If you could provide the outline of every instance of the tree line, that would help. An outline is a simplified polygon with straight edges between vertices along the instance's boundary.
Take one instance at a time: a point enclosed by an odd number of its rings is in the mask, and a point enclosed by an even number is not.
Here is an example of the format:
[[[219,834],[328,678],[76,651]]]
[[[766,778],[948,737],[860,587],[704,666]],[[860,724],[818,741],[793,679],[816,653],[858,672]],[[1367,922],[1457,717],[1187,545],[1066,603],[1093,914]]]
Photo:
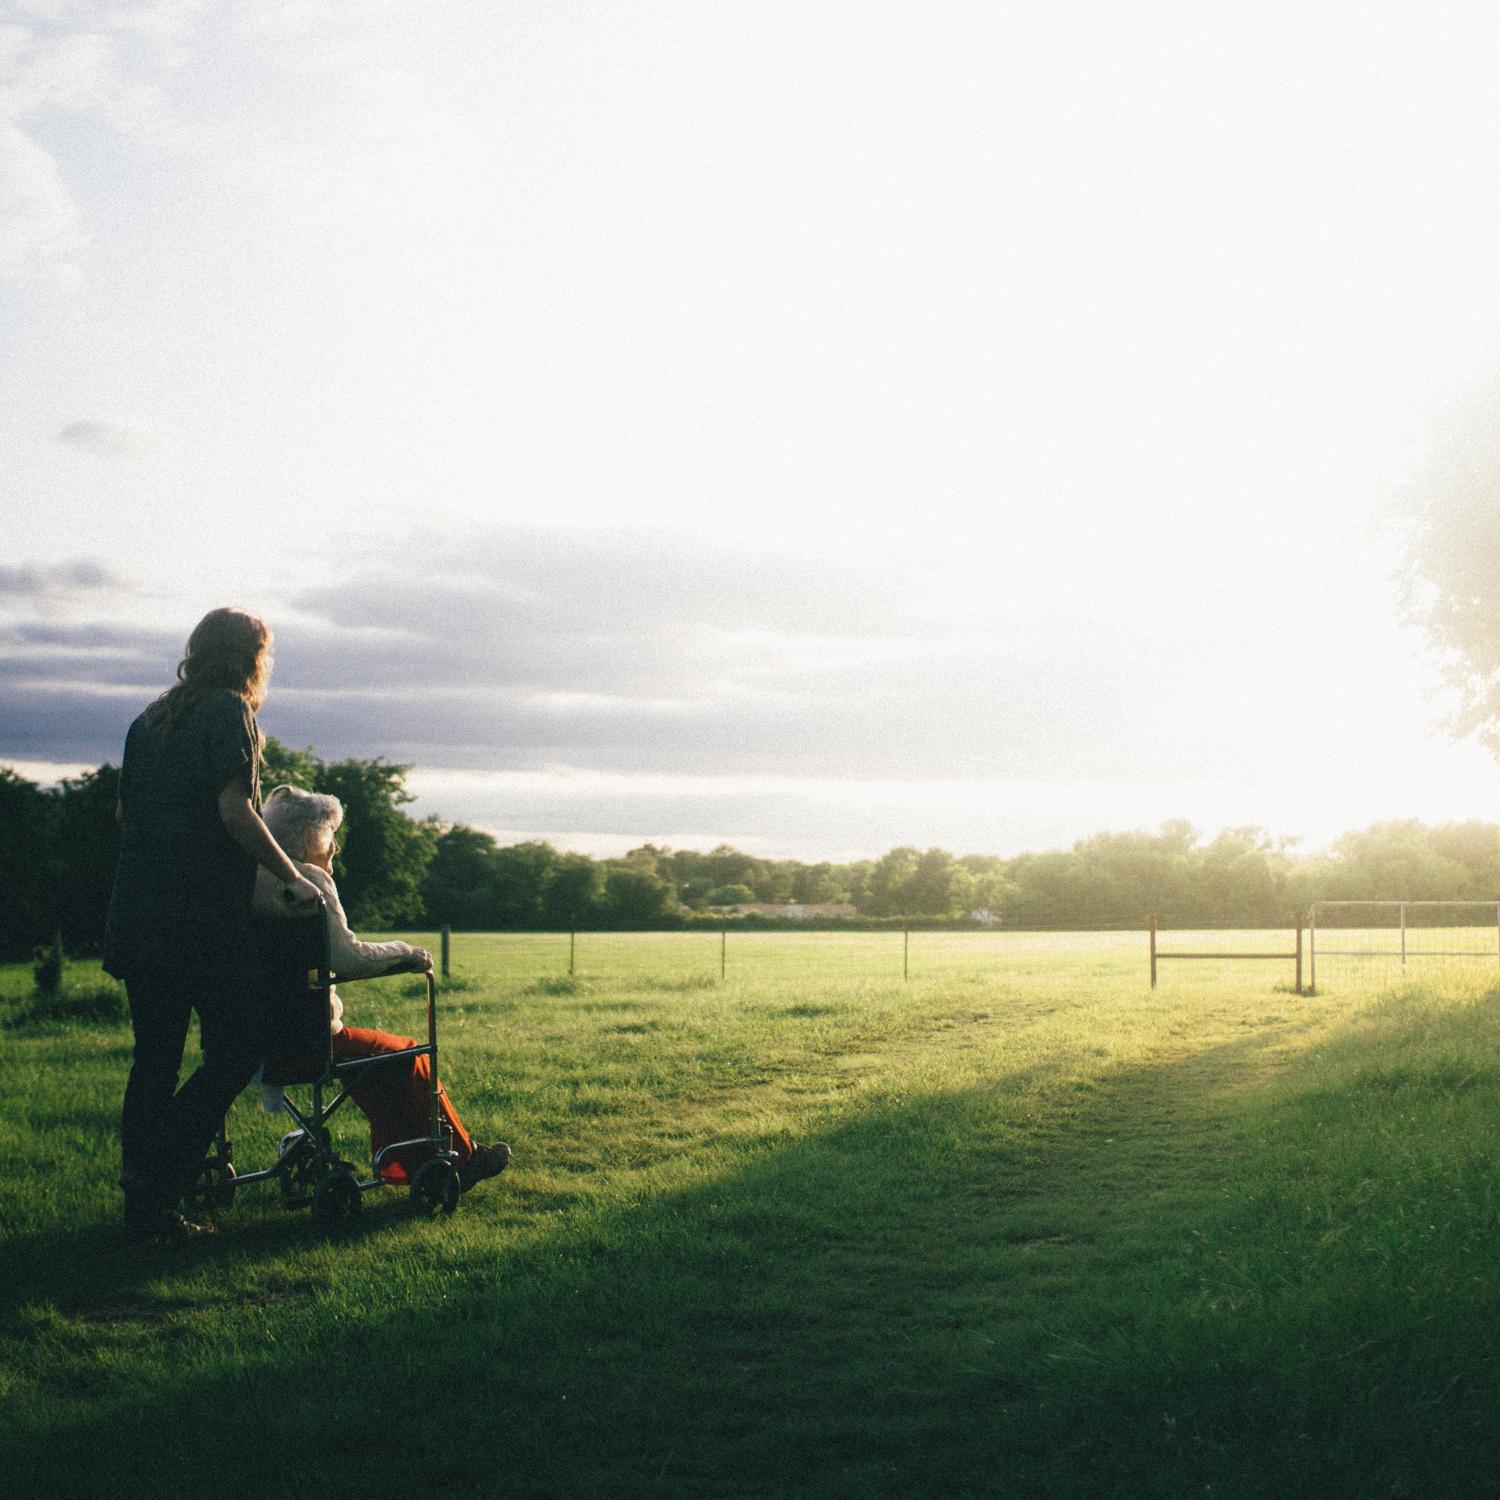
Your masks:
[[[408,767],[381,759],[331,762],[268,739],[262,778],[267,787],[283,782],[338,796],[346,811],[334,873],[355,928],[495,930],[670,927],[720,919],[713,909],[748,903],[853,906],[859,921],[990,921],[1007,927],[1072,928],[1139,925],[1150,911],[1169,924],[1278,925],[1319,899],[1500,900],[1500,825],[1476,821],[1428,826],[1414,820],[1382,822],[1339,839],[1325,855],[1299,856],[1293,842],[1250,827],[1229,829],[1206,841],[1188,822],[1170,821],[1154,832],[1100,833],[1064,849],[1002,857],[899,846],[876,859],[841,863],[762,859],[724,844],[706,852],[645,844],[616,859],[596,859],[533,841],[504,846],[478,828],[409,816]],[[46,788],[0,766],[0,958],[21,959],[59,932],[70,953],[99,951],[118,846],[118,769],[108,765]]]

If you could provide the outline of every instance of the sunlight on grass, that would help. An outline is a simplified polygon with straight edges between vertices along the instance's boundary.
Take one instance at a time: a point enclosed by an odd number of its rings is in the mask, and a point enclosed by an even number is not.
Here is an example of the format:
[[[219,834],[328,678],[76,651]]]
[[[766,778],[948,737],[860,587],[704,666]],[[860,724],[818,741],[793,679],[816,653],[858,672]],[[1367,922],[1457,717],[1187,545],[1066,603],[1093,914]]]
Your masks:
[[[395,1193],[373,1196],[354,1235],[328,1242],[265,1193],[242,1192],[217,1243],[193,1253],[126,1249],[115,1232],[115,1116],[129,1048],[120,1024],[0,1031],[8,1084],[0,1109],[7,1304],[0,1358],[6,1473],[41,1476],[55,1493],[149,1493],[211,1466],[217,1410],[285,1434],[257,1460],[257,1480],[290,1494],[439,1485],[444,1494],[494,1494],[493,1457],[502,1451],[509,1495],[990,1493],[996,1471],[1023,1494],[1458,1494],[1498,1456],[1486,1413],[1500,1393],[1485,1331],[1496,1320],[1500,999],[1473,973],[1434,986],[1294,996],[1278,971],[1200,962],[1149,990],[1139,934],[1061,934],[1053,948],[980,934],[920,935],[910,985],[890,973],[891,942],[813,935],[731,942],[725,979],[703,968],[703,938],[631,934],[568,977],[565,942],[467,935],[454,941],[459,980],[443,998],[444,1079],[475,1135],[514,1143],[512,1171],[466,1198],[452,1220],[414,1221]],[[445,1421],[474,1432],[504,1412],[504,1443],[415,1442],[376,1454],[354,1438],[375,1411],[403,1409],[441,1370]],[[354,1022],[420,1030],[420,1002],[396,982],[350,989]],[[282,1126],[244,1099],[230,1121],[239,1161],[266,1161]],[[151,1440],[151,1413],[169,1408],[182,1438],[167,1451]],[[0,993],[18,1005],[26,987],[3,972]]]

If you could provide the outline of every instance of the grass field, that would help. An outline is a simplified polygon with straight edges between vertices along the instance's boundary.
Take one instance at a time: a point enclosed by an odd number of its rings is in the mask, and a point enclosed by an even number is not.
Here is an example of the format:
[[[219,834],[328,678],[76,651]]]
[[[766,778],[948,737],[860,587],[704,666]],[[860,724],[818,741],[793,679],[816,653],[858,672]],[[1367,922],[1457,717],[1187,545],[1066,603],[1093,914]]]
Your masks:
[[[444,1079],[476,1136],[514,1144],[513,1170],[466,1197],[452,1219],[414,1220],[395,1191],[369,1197],[358,1229],[334,1240],[247,1189],[209,1245],[131,1248],[119,1236],[115,1124],[130,1035],[119,1021],[35,1019],[1,1029],[0,1473],[10,1494],[335,1496],[1487,1496],[1500,1492],[1500,993],[1491,970],[1459,972],[1441,987],[1289,993],[1289,965],[1200,962],[1169,967],[1151,992],[1141,935],[912,935],[911,983],[901,982],[901,934],[736,937],[721,981],[719,939],[707,935],[580,938],[570,979],[566,938],[456,938],[455,985],[443,998]],[[421,1009],[408,981],[349,987],[350,1020],[418,1031]],[[244,1098],[231,1117],[238,1160],[262,1165],[282,1127]],[[9,1015],[30,989],[28,969],[0,970]],[[352,1156],[363,1140],[357,1116],[344,1125]]]

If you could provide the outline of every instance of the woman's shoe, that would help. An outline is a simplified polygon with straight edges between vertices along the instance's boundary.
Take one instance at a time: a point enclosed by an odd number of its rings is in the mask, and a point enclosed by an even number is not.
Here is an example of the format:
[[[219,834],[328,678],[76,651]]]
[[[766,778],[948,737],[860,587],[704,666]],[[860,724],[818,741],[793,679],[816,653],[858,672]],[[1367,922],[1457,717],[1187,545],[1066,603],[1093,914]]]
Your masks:
[[[193,1222],[172,1209],[140,1210],[127,1206],[124,1218],[126,1238],[136,1242],[163,1241],[181,1241],[214,1235],[218,1232],[214,1225]]]
[[[459,1167],[460,1190],[467,1191],[479,1182],[497,1175],[504,1171],[511,1158],[511,1148],[504,1142],[488,1145],[476,1145],[468,1161]]]

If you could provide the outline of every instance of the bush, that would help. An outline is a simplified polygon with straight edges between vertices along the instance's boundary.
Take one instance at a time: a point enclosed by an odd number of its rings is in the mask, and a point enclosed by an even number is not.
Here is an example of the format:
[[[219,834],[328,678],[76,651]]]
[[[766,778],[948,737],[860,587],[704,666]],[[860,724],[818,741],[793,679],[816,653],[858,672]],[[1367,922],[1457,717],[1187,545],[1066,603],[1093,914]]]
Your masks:
[[[34,963],[33,972],[36,993],[38,997],[54,997],[61,989],[63,958],[60,940],[55,940],[51,948],[37,947],[33,954]]]
[[[107,979],[85,984],[68,984],[60,981],[50,992],[39,988],[29,999],[22,1001],[4,1015],[4,1025],[10,1028],[67,1024],[120,1024],[129,1019],[128,1001],[122,986]]]

